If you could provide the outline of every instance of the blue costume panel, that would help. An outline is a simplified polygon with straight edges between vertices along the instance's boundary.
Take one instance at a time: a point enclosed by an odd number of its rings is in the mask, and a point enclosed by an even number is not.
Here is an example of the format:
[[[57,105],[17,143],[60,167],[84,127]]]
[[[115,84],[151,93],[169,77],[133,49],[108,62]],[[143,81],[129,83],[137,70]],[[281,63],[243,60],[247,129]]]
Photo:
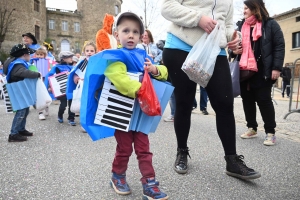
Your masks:
[[[75,74],[75,71],[83,64],[84,60],[82,60],[73,68],[68,77],[67,84],[66,95],[68,100],[72,99],[73,97],[73,92],[75,89],[77,85],[75,84],[73,79]]]
[[[109,64],[118,61],[123,62],[127,67],[127,71],[133,73],[144,72],[144,67],[145,57],[150,59],[145,50],[139,49],[128,50],[124,48],[120,49],[103,51],[90,57],[86,71],[82,95],[81,103],[80,118],[81,124],[91,137],[93,141],[112,136],[114,135],[115,129],[99,125],[94,124],[94,120],[98,105],[98,100],[100,97],[103,84],[105,78],[104,73]],[[136,131],[140,131],[146,134],[155,131],[162,116],[151,117],[153,116],[148,116],[142,112],[136,99],[132,120],[130,126],[130,130]],[[174,89],[169,83],[151,79],[161,106],[163,112]]]

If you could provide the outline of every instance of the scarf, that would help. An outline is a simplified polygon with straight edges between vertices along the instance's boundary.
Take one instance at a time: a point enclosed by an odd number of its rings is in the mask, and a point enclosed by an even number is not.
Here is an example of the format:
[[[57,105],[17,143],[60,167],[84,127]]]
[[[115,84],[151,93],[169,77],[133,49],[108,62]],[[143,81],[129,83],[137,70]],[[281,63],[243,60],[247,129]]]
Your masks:
[[[250,29],[252,24],[253,26],[254,24],[254,30],[253,28],[252,35],[253,41],[257,41],[262,35],[261,28],[262,30],[262,23],[257,21],[256,17],[253,14],[252,16],[246,19],[245,18],[245,23],[243,24],[241,32],[242,32],[242,42],[243,52],[239,63],[240,67],[240,70],[249,70],[257,72],[258,71],[257,66],[257,65],[254,54],[251,48]]]

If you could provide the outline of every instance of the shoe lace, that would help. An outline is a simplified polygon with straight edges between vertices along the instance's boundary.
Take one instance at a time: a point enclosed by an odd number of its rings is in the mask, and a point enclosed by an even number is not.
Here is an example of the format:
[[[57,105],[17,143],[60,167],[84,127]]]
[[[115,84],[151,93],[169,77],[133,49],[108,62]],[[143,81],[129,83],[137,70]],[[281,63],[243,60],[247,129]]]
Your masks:
[[[125,178],[120,178],[122,179],[119,179],[121,184],[123,185],[127,183],[126,182]]]
[[[239,167],[243,170],[247,170],[247,171],[251,169],[247,167],[244,161],[243,162],[244,156],[242,155],[237,155],[236,160],[237,163],[239,163]]]
[[[179,149],[181,150],[177,153],[180,154],[180,157],[178,161],[178,164],[184,164],[186,161],[187,157],[185,155],[189,156],[190,160],[191,158],[191,157],[189,153],[189,149],[188,148],[184,149]]]

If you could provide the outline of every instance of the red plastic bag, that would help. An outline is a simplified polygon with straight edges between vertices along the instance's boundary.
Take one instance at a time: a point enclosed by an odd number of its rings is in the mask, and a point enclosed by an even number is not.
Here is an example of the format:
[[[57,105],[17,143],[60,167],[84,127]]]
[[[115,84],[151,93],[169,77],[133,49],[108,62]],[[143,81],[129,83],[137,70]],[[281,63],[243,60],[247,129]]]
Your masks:
[[[160,103],[158,99],[154,89],[149,75],[147,70],[145,70],[145,71],[141,87],[139,91],[137,96],[141,109],[146,115],[151,116],[155,116],[160,115],[161,117],[161,108]]]

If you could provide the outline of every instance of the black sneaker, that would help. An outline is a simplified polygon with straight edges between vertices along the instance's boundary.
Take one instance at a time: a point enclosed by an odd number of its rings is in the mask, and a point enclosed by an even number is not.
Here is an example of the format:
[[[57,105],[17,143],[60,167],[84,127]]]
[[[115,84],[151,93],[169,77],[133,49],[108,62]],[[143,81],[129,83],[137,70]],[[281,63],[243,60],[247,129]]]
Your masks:
[[[27,137],[25,136],[23,136],[19,134],[15,134],[13,135],[9,135],[8,142],[20,142],[27,141]]]
[[[226,173],[227,175],[235,177],[246,180],[251,179],[255,179],[261,177],[261,174],[252,169],[247,167],[243,160],[245,156],[241,155],[228,155],[224,157],[226,161]]]
[[[182,174],[183,174],[187,173],[188,169],[188,165],[187,156],[189,156],[191,158],[189,154],[189,149],[188,147],[183,149],[178,148],[177,151],[177,157],[174,165],[174,169],[177,173]]]
[[[209,114],[205,108],[203,111],[202,109],[202,114],[204,115],[208,115]]]
[[[19,134],[23,136],[33,136],[33,133],[26,130],[22,131],[19,131]]]

